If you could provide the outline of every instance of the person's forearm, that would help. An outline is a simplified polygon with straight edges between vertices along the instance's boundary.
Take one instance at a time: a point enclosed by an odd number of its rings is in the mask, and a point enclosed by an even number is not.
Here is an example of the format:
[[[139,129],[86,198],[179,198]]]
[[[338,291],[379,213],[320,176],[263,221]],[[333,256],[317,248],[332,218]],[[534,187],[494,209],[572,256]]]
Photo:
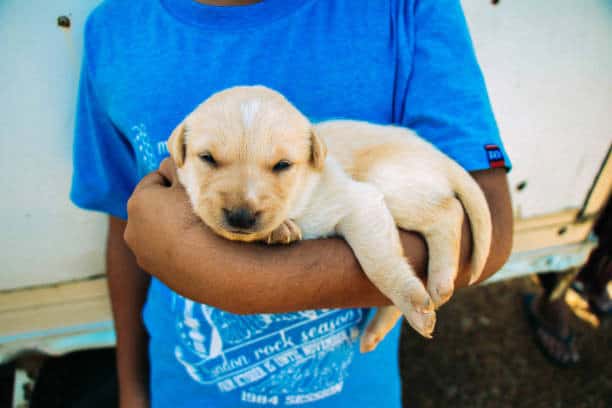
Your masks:
[[[148,395],[148,376],[147,337],[141,317],[141,310],[144,303],[150,277],[139,268],[131,252],[123,240],[123,234],[125,227],[125,222],[119,219],[111,217],[109,223],[106,258],[107,273],[108,283],[112,306],[117,345],[117,367],[119,379],[121,407],[135,406],[142,407],[147,405]]]
[[[124,238],[136,255],[139,264],[144,270],[157,277],[173,290],[200,303],[206,303],[234,313],[270,313],[322,308],[383,305],[389,302],[366,277],[348,245],[341,239],[303,241],[284,247],[232,242],[214,234],[194,214],[186,194],[177,179],[174,164],[169,160],[165,160],[159,170],[146,176],[138,185],[128,203],[129,222]],[[493,234],[489,257],[481,280],[489,276],[501,267],[509,255],[512,244],[512,213],[505,170],[499,168],[472,173],[485,193],[491,212]],[[414,233],[402,232],[401,237],[407,259],[422,278],[425,274],[428,253],[422,239]],[[465,286],[469,280],[467,268],[471,250],[471,237],[469,228],[464,224],[456,287]]]
[[[170,287],[188,298],[235,313],[247,314],[254,313],[277,313],[320,308],[329,308],[379,306],[390,304],[389,300],[381,294],[362,271],[350,247],[340,238],[301,241],[287,246],[268,246],[261,244],[232,242],[216,236],[204,227],[190,230],[168,260],[168,264],[175,265],[175,269],[157,268],[150,271]],[[426,246],[418,234],[402,233],[402,240],[409,248],[407,255],[417,270],[424,270],[426,255]],[[206,251],[198,243],[209,242],[216,250]]]
[[[343,239],[337,238],[302,241],[288,246],[268,247],[262,244],[248,244],[232,242],[213,236],[212,232],[194,228],[174,255],[177,261],[169,261],[179,269],[174,270],[164,269],[156,271],[157,277],[183,295],[196,301],[209,304],[234,313],[248,314],[253,313],[278,313],[320,308],[365,307],[389,305],[390,301],[375,287],[363,272],[351,249]],[[419,234],[401,231],[400,235],[406,257],[420,277],[425,278],[427,263],[427,246]],[[466,286],[469,279],[467,269],[471,247],[471,234],[466,222],[462,239],[461,264],[456,287]],[[204,251],[196,244],[204,240],[200,234],[207,235],[206,240],[223,240],[215,244],[216,251]],[[487,275],[495,271],[496,266],[489,263],[485,271]],[[230,271],[228,279],[223,279],[225,271]]]
[[[249,244],[233,242],[217,236],[200,223],[184,231],[180,237],[168,238],[176,243],[168,247],[164,262],[148,270],[177,292],[196,301],[209,304],[234,313],[264,313],[285,312],[318,308],[373,306],[385,305],[390,303],[366,277],[347,243],[339,238],[303,241],[287,246],[268,247],[262,244]],[[481,279],[488,277],[502,266],[510,252],[512,236],[512,218],[505,178],[490,172],[474,174],[488,198],[493,220],[493,240],[489,258]],[[426,275],[427,249],[420,235],[402,231],[401,238],[407,259],[421,277]],[[468,223],[464,222],[459,270],[455,286],[466,286],[469,280],[468,269],[471,247],[471,235]]]

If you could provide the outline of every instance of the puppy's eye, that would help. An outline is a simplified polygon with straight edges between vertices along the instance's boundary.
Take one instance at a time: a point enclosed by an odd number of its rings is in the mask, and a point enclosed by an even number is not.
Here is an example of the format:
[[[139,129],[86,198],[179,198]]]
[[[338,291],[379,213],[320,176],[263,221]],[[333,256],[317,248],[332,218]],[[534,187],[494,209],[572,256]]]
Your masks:
[[[199,156],[201,160],[202,160],[208,163],[213,166],[216,166],[217,164],[213,156],[209,153],[204,153]]]
[[[293,164],[286,160],[281,160],[273,166],[272,170],[275,172],[281,172],[290,168],[291,166]]]

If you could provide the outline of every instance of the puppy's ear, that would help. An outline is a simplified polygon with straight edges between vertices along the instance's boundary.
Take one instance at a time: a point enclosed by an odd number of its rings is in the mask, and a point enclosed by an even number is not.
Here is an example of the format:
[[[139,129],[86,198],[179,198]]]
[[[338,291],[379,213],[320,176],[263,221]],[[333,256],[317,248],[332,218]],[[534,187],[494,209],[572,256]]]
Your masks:
[[[184,163],[185,159],[186,152],[185,135],[185,127],[184,122],[181,122],[173,131],[170,137],[167,142],[167,145],[169,152],[177,167],[182,167]]]
[[[323,169],[327,153],[327,149],[325,144],[321,138],[316,134],[314,130],[311,130],[311,162],[314,168],[319,170]]]

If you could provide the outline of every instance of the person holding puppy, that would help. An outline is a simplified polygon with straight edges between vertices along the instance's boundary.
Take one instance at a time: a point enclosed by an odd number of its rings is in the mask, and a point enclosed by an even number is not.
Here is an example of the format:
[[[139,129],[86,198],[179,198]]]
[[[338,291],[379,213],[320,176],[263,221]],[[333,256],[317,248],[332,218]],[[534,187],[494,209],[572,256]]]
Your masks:
[[[117,338],[117,353],[121,407],[242,407],[304,405],[310,407],[380,406],[393,407],[401,404],[397,354],[399,324],[373,353],[360,355],[357,342],[370,308],[390,303],[368,280],[347,244],[340,239],[311,240],[281,247],[231,242],[206,229],[192,212],[186,195],[176,180],[174,165],[167,157],[166,141],[171,131],[198,103],[216,91],[236,85],[261,84],[280,91],[313,121],[341,117],[411,127],[470,171],[485,193],[493,219],[493,242],[483,279],[503,265],[511,249],[512,219],[505,169],[508,165],[458,0],[325,1],[321,0],[139,0],[127,3],[109,0],[100,5],[87,20],[75,134],[72,199],[78,206],[110,214],[107,267]],[[400,232],[407,259],[423,277],[427,262],[427,249],[418,234]],[[462,253],[457,287],[467,286],[471,235],[466,221],[461,241]]]

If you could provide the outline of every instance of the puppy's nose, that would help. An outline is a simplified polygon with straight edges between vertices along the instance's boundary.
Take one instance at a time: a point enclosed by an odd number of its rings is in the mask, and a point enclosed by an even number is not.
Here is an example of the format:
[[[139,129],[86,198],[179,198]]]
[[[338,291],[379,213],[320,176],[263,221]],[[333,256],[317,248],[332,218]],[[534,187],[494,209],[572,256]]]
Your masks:
[[[243,208],[231,209],[233,210],[223,209],[227,223],[232,227],[237,228],[244,229],[248,229],[254,226],[256,222],[257,217],[255,213],[247,208],[241,207]]]

